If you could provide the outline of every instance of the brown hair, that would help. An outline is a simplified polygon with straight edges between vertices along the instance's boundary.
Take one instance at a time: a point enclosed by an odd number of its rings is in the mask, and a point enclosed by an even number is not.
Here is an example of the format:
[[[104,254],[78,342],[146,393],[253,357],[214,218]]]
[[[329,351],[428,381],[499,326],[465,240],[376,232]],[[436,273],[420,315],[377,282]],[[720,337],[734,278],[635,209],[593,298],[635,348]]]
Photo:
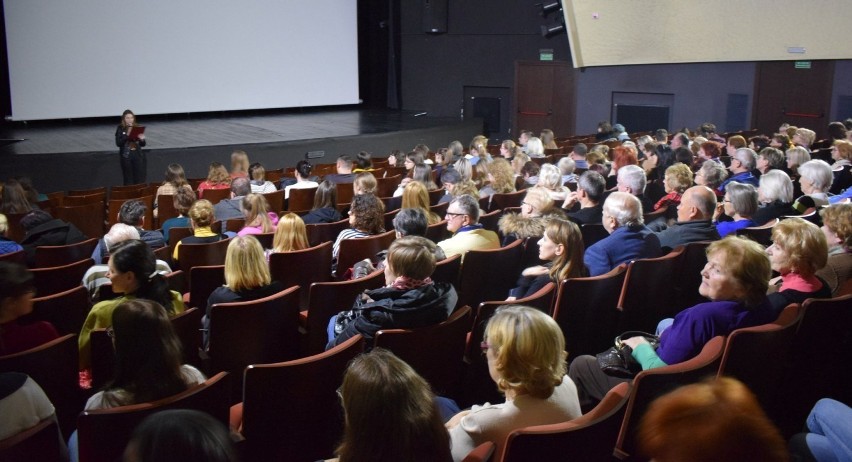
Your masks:
[[[350,214],[355,216],[353,228],[365,232],[372,235],[384,232],[384,207],[382,202],[372,194],[354,195],[351,205]]]
[[[394,241],[389,248],[387,259],[387,263],[391,268],[393,274],[397,276],[403,276],[418,280],[423,280],[432,275],[436,265],[434,252],[435,250],[435,244],[423,237],[417,236],[406,236]]]
[[[583,277],[585,273],[585,268],[583,258],[585,248],[583,242],[581,231],[577,225],[570,221],[556,218],[548,221],[545,228],[545,234],[549,240],[564,247],[564,252],[555,258],[549,274],[552,281],[559,283],[569,278]]]

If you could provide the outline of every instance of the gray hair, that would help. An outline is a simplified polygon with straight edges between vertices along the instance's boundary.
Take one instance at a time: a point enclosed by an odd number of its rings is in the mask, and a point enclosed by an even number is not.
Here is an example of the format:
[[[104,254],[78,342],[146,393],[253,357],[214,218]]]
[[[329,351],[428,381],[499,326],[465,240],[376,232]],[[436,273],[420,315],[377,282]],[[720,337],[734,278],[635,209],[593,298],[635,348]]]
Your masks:
[[[713,160],[708,160],[704,162],[699,170],[703,175],[708,186],[715,188],[719,186],[724,181],[728,174],[728,172],[722,164]]]
[[[755,168],[757,155],[756,155],[755,151],[749,148],[739,148],[734,152],[733,158],[737,160],[743,164],[743,167],[749,170],[753,170]]]
[[[592,170],[590,170],[583,173],[580,177],[578,183],[578,188],[584,191],[590,200],[596,203],[599,203],[603,197],[603,195],[606,185],[606,181],[601,174]]]
[[[557,166],[563,175],[569,175],[573,173],[576,167],[575,161],[569,157],[563,157],[557,162]]]
[[[788,149],[785,154],[788,162],[792,162],[795,166],[799,166],[811,160],[811,156],[807,149],[799,146],[795,146],[795,147]]]
[[[104,235],[104,242],[108,250],[117,244],[129,240],[139,240],[140,236],[138,230],[133,226],[122,223],[115,223],[110,229],[107,234]]]
[[[774,169],[762,175],[759,181],[759,194],[766,202],[779,201],[786,203],[793,203],[793,184],[791,179],[787,173],[782,170]]]
[[[530,137],[526,145],[527,150],[527,154],[531,157],[544,157],[544,147],[539,137]]]
[[[478,199],[477,199],[470,195],[465,194],[456,197],[451,201],[451,205],[456,204],[464,214],[469,216],[471,224],[475,224],[478,223],[480,212]]]
[[[741,183],[733,181],[725,185],[726,197],[731,203],[736,213],[743,217],[750,218],[758,210],[758,194],[756,189],[750,184]]]
[[[777,149],[772,147],[768,147],[761,150],[758,156],[765,158],[768,162],[771,168],[775,169],[784,168],[786,165],[786,159],[784,153]]]
[[[538,185],[550,190],[557,191],[562,190],[562,175],[559,169],[555,166],[546,162],[541,167],[539,174],[539,181]]]
[[[425,212],[418,208],[402,208],[393,219],[393,226],[396,232],[403,236],[424,236],[428,227],[428,221]]]
[[[245,196],[251,193],[251,188],[250,181],[246,178],[242,177],[238,177],[233,180],[230,188],[235,197],[240,197]]]
[[[644,170],[640,167],[636,165],[629,165],[619,168],[617,175],[618,179],[622,180],[622,182],[627,184],[635,195],[643,194],[647,183],[647,179]]]
[[[833,175],[831,167],[827,162],[819,159],[815,159],[806,162],[798,167],[797,172],[803,177],[809,180],[812,184],[814,188],[820,192],[827,192],[833,181]]]
[[[643,224],[643,212],[641,202],[634,195],[623,192],[613,192],[607,198],[603,206],[603,212],[615,219],[619,227],[638,225]]]

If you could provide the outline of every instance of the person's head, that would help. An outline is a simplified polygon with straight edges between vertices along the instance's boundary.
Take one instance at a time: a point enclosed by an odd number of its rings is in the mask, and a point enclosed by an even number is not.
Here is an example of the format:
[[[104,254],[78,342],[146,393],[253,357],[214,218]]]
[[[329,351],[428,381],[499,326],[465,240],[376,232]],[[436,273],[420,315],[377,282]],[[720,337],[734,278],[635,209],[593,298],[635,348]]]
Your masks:
[[[758,155],[756,163],[757,169],[762,173],[766,173],[771,170],[776,169],[783,169],[786,165],[786,159],[784,153],[777,149],[771,147],[767,147],[762,149]]]
[[[709,122],[705,122],[700,125],[698,130],[701,136],[708,138],[713,137],[716,133],[716,128],[715,124]]]
[[[0,236],[6,236],[7,232],[9,228],[8,218],[3,214],[0,214]]]
[[[707,139],[701,136],[695,136],[689,146],[689,149],[692,154],[694,158],[698,157],[700,149],[702,144],[708,141]]]
[[[353,191],[355,195],[368,194],[375,194],[378,186],[375,176],[369,172],[361,172],[356,175],[353,184]]]
[[[601,121],[600,123],[599,121],[597,128],[597,132],[603,134],[610,134],[613,130],[611,123],[608,121]]]
[[[513,140],[507,139],[502,142],[500,146],[500,152],[501,156],[508,159],[512,157],[515,149],[517,145]]]
[[[123,203],[119,210],[118,221],[131,226],[140,227],[144,226],[144,219],[147,208],[141,200],[135,199],[131,199]]]
[[[555,137],[554,132],[550,129],[542,129],[540,134],[540,138],[543,144],[547,148],[555,147]]]
[[[258,185],[262,185],[265,180],[265,169],[261,163],[255,162],[250,165],[248,171],[248,175],[250,179]]]
[[[561,175],[565,176],[573,174],[576,168],[576,164],[574,160],[569,157],[563,157],[557,162],[557,166],[560,171]]]
[[[239,457],[225,425],[204,412],[187,409],[162,410],[147,417],[136,427],[124,453],[124,462],[237,462]]]
[[[461,176],[463,180],[471,180],[473,175],[473,170],[470,162],[467,158],[462,157],[454,163],[453,167]]]
[[[636,154],[631,150],[623,146],[617,146],[612,151],[613,168],[616,172],[621,168],[630,165],[638,165],[638,160]]]
[[[696,184],[706,186],[712,189],[718,188],[724,181],[728,174],[727,170],[725,168],[721,163],[715,161],[703,162],[700,169],[696,172],[694,180]]]
[[[413,152],[417,152],[421,154],[424,160],[428,157],[428,155],[431,151],[429,147],[425,144],[423,143],[419,143],[413,147],[412,150]],[[484,138],[487,143],[487,138],[483,137],[480,138]],[[476,139],[477,137],[473,138]]]
[[[403,460],[418,462],[447,461],[451,460],[449,435],[443,423],[429,384],[406,363],[387,350],[377,348],[368,353],[360,355],[351,361],[345,373],[340,391],[341,404],[345,414],[345,426],[342,441],[335,452],[341,461],[363,461],[389,462]]]
[[[687,148],[689,145],[689,137],[685,133],[679,132],[674,135],[671,140],[670,147],[674,150],[682,147]]]
[[[811,160],[811,156],[807,149],[799,146],[795,146],[787,150],[785,153],[787,161],[787,165],[790,170],[796,172],[799,166]]]
[[[425,211],[429,210],[430,204],[428,191],[425,185],[418,181],[411,181],[403,189],[401,208],[417,208]]]
[[[554,202],[546,188],[540,186],[536,186],[528,189],[521,205],[521,215],[525,217],[538,217],[552,212],[554,208]]]
[[[842,122],[837,121],[831,122],[828,126],[828,134],[831,140],[842,140],[846,139],[847,130],[845,125]]]
[[[721,154],[721,147],[719,143],[712,141],[708,141],[701,144],[699,151],[698,156],[706,160],[709,159],[714,159],[718,158]]]
[[[816,133],[812,130],[805,128],[797,128],[792,138],[793,144],[807,148],[808,148],[812,145],[816,138]]]
[[[852,142],[844,139],[842,140],[835,140],[831,151],[832,157],[835,161],[842,161],[840,160],[852,161]]]
[[[533,132],[528,130],[522,130],[519,135],[519,144],[522,146],[526,146],[530,138],[534,136]]]
[[[425,155],[420,151],[411,151],[405,155],[405,159],[403,164],[408,171],[412,171],[416,166],[424,164],[425,160]]]
[[[826,193],[829,189],[833,181],[833,174],[830,165],[824,161],[819,159],[813,159],[799,166],[798,171],[800,176],[799,180],[803,194]]]
[[[421,236],[405,236],[394,241],[389,248],[385,270],[386,281],[389,285],[399,278],[403,278],[407,280],[421,281],[431,276],[435,268],[435,243]]]
[[[123,223],[115,223],[103,238],[108,251],[119,243],[133,239],[141,239],[137,228]]]
[[[464,226],[477,224],[480,212],[478,200],[472,196],[466,194],[454,197],[447,209],[446,213],[447,227],[449,231],[454,233]]]
[[[186,178],[184,170],[181,164],[173,163],[168,165],[164,175],[165,179],[163,184],[170,184],[177,188],[188,184]]]
[[[247,174],[250,164],[248,156],[246,152],[241,150],[234,150],[231,155],[231,169],[232,173],[243,173]]]
[[[554,262],[549,272],[551,280],[558,283],[566,279],[583,276],[584,270],[583,258],[584,246],[581,233],[579,227],[571,221],[558,218],[554,218],[547,221],[542,238],[538,241],[539,251],[539,259]]]
[[[731,163],[729,170],[735,174],[750,171],[754,169],[756,165],[756,153],[752,150],[748,148],[739,148],[731,155]]]
[[[572,155],[578,158],[585,158],[588,152],[588,147],[583,143],[577,143],[572,149]]]
[[[654,133],[654,140],[659,143],[667,143],[668,141],[668,135],[669,135],[666,129],[657,129]]]
[[[231,194],[232,198],[244,197],[251,192],[251,185],[249,179],[245,177],[239,177],[232,180],[230,187]]]
[[[365,194],[363,195],[357,195],[353,197],[349,214],[349,223],[352,228],[372,235],[384,232],[384,207],[382,202],[373,194]]]
[[[425,236],[428,226],[428,220],[423,208],[405,208],[404,205],[393,219],[393,226],[396,233],[397,237],[412,236]]]
[[[113,379],[106,389],[123,388],[131,392],[135,403],[152,401],[173,395],[187,388],[180,371],[182,360],[182,345],[173,327],[167,311],[157,302],[141,298],[126,300],[116,307],[112,314],[111,334],[115,351],[115,369]]]
[[[453,193],[453,189],[455,185],[462,181],[461,175],[458,171],[453,168],[447,168],[442,171],[441,177],[441,181],[442,185],[447,192],[451,194]]]
[[[478,135],[474,137],[469,145],[469,153],[474,156],[480,157],[484,157],[488,154],[486,146],[488,142],[488,138],[482,135]]]
[[[643,212],[641,202],[633,195],[627,192],[621,192],[617,191],[610,194],[604,202],[602,222],[606,230],[610,233],[619,228],[639,225],[643,224]]]
[[[705,186],[698,185],[690,188],[684,192],[680,202],[677,207],[677,221],[682,222],[697,220],[711,220],[717,204],[717,199],[715,194],[712,190]]]
[[[828,256],[828,248],[826,237],[819,227],[812,223],[797,217],[792,217],[781,221],[772,229],[772,238],[773,244],[766,249],[773,270],[779,272],[782,276],[792,272],[808,278],[826,265]]]
[[[126,128],[135,125],[136,121],[134,112],[127,108],[122,114],[122,126]]]
[[[692,152],[689,148],[684,147],[680,147],[674,150],[674,157],[675,163],[681,163],[690,166],[694,163],[695,158]]]
[[[5,184],[0,191],[3,195],[0,195],[0,209],[7,213],[24,213],[28,212],[33,208],[28,199],[26,192],[20,183],[14,179],[10,179]]]
[[[847,203],[835,204],[825,208],[820,211],[823,222],[822,230],[826,237],[827,243],[830,249],[842,248],[848,251],[852,248],[852,204]]]
[[[464,155],[464,148],[462,143],[458,140],[454,140],[448,144],[448,149],[450,152],[451,161],[454,162],[460,158]]]
[[[14,320],[31,312],[33,307],[32,300],[35,294],[34,276],[26,267],[20,264],[6,261],[0,261],[0,323],[6,323]],[[5,349],[0,341],[0,355],[2,355]]]
[[[740,135],[735,135],[728,138],[726,147],[727,149],[727,154],[732,157],[737,149],[745,148],[747,147],[747,143],[744,137]]]
[[[643,194],[647,183],[647,179],[644,170],[640,167],[636,165],[628,165],[619,169],[617,176],[617,190],[623,192],[627,192],[635,196]]]
[[[733,181],[728,183],[725,189],[724,203],[725,213],[731,217],[740,217],[737,219],[743,219],[752,217],[759,207],[757,190],[750,184]]]
[[[754,307],[765,299],[771,272],[770,262],[763,246],[747,238],[730,235],[721,240],[712,242],[706,251],[708,262],[701,271],[702,281],[699,287],[699,294],[714,301],[738,301]]]
[[[323,180],[318,186],[314,199],[313,208],[314,210],[324,208],[336,208],[337,204],[337,191],[336,184],[327,180]]]
[[[173,199],[173,206],[180,216],[187,216],[188,212],[192,205],[196,200],[195,192],[188,188],[179,188],[174,195]]]
[[[526,142],[527,154],[532,157],[544,157],[544,147],[540,138],[532,137]]]
[[[427,189],[434,189],[437,187],[432,179],[432,168],[427,164],[421,164],[415,166],[412,172],[412,180],[419,182],[427,186]]]
[[[28,233],[35,228],[54,219],[50,214],[42,210],[32,210],[21,218],[20,224],[24,231]]]
[[[522,175],[522,171],[526,163],[530,161],[530,157],[524,152],[520,151],[521,152],[517,152],[511,162],[512,167],[515,175]]]
[[[762,174],[759,181],[758,196],[759,202],[764,203],[770,203],[776,201],[789,204],[793,202],[793,184],[788,174],[782,170],[774,169]]]
[[[798,130],[798,127],[792,125],[788,125],[784,130],[784,131],[791,140],[791,144],[793,139],[793,138]],[[782,124],[782,127],[779,127],[779,132],[783,126]]]
[[[12,178],[17,181],[20,186],[23,190],[28,202],[31,204],[36,204],[39,200],[40,195],[38,191],[34,186],[30,177],[26,176],[16,176]],[[2,197],[2,191],[3,189],[2,182],[0,182],[0,197]]]
[[[539,174],[539,181],[537,185],[552,191],[563,191],[562,179],[562,175],[559,169],[553,164],[546,163],[542,165]]]
[[[434,162],[436,166],[440,165],[441,167],[446,166],[450,164],[452,160],[452,155],[448,148],[444,147],[437,151],[434,156]]]
[[[536,177],[540,174],[540,166],[536,162],[532,161],[527,161],[521,168],[521,172],[522,177],[526,179]]]
[[[539,399],[546,399],[551,396],[556,386],[561,383],[566,372],[565,340],[561,329],[552,317],[537,309],[518,305],[506,305],[497,309],[485,328],[483,346],[486,351],[490,375],[503,393],[528,394]]]
[[[271,283],[271,278],[263,249],[258,240],[251,235],[233,237],[228,246],[225,260],[224,271],[226,286],[236,293],[266,286]]]
[[[788,136],[784,133],[774,133],[769,142],[769,146],[776,148],[786,153],[792,146],[792,144]]]
[[[605,192],[606,181],[601,174],[595,171],[590,170],[583,173],[578,180],[577,191],[580,198],[584,200],[584,198],[593,204],[598,204],[603,198],[604,190]]]
[[[688,165],[681,163],[677,163],[667,168],[665,172],[664,184],[666,192],[670,192],[675,191],[681,194],[692,186],[693,182],[691,169]]]
[[[112,284],[112,289],[114,293],[126,294],[155,301],[165,307],[169,312],[173,312],[172,300],[168,285],[164,277],[156,271],[156,259],[152,250],[146,243],[140,240],[131,239],[119,243],[111,248],[108,263],[108,271],[107,276]]]
[[[215,220],[213,203],[205,199],[201,199],[194,202],[191,206],[188,213],[192,226],[195,228],[210,227]]]
[[[251,193],[244,196],[242,200],[242,205],[246,226],[259,226],[262,233],[269,233],[274,231],[274,227],[269,216],[269,206],[266,197],[261,194]]]
[[[757,135],[748,139],[749,143],[748,147],[754,150],[759,153],[764,149],[769,147],[770,138],[765,135]]]
[[[218,162],[213,162],[208,166],[208,171],[207,182],[214,184],[226,184],[230,183],[230,177],[224,165]]]
[[[313,167],[309,161],[305,160],[300,160],[296,165],[294,173],[299,179],[307,180],[311,175]]]
[[[733,462],[771,461],[783,461],[788,459],[787,446],[780,433],[763,411],[756,398],[745,385],[733,378],[723,377],[683,386],[655,400],[642,418],[638,430],[639,452],[644,456],[659,462],[691,461],[698,462],[724,461]]]
[[[356,155],[355,162],[359,169],[369,169],[373,166],[371,158],[371,154],[365,151],[361,151]]]
[[[279,219],[275,232],[273,242],[273,248],[275,252],[287,252],[307,249],[309,246],[305,223],[300,216],[294,213],[288,213]]]
[[[352,157],[348,155],[342,155],[337,158],[336,164],[336,169],[338,174],[351,174],[354,165],[354,161]]]
[[[502,193],[514,192],[514,172],[510,163],[506,160],[502,158],[497,158],[485,165],[488,173],[489,180],[495,192]]]

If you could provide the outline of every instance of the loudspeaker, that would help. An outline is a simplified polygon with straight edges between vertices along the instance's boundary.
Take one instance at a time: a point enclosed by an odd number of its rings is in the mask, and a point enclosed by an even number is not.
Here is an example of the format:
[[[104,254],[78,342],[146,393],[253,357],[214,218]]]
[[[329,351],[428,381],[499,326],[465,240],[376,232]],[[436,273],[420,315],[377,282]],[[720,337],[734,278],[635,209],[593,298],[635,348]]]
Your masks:
[[[424,33],[439,34],[447,32],[448,18],[448,0],[422,0],[422,7],[423,29]]]

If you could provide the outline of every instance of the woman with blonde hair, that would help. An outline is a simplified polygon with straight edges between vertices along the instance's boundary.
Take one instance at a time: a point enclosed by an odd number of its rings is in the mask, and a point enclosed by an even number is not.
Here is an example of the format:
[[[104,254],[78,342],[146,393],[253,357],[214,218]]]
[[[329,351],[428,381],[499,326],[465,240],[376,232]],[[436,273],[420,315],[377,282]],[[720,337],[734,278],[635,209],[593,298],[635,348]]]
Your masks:
[[[498,158],[484,165],[487,177],[487,183],[480,191],[479,198],[490,197],[496,193],[508,193],[515,192],[515,185],[514,172],[509,162],[503,158]]]
[[[233,179],[241,177],[248,178],[249,165],[250,165],[248,154],[242,150],[234,150],[231,155],[231,169],[230,178]]]
[[[542,129],[540,136],[541,141],[545,149],[559,149],[555,141],[555,137],[554,132],[550,129]]]
[[[787,150],[785,153],[787,163],[787,167],[791,173],[791,177],[798,178],[798,173],[797,173],[799,166],[811,160],[811,156],[807,149],[799,146],[795,146]]]
[[[522,152],[516,152],[512,159],[511,164],[516,178],[522,175],[521,171],[526,163],[530,161],[530,157],[526,153]]]
[[[537,157],[545,157],[544,152],[544,147],[541,139],[537,137],[531,137],[527,142],[526,147],[526,151],[527,155],[532,158]]]
[[[286,213],[279,221],[274,235],[272,253],[288,252],[302,250],[306,249],[310,247],[307,235],[305,223],[299,215],[292,213]]]
[[[257,162],[251,164],[248,170],[248,177],[250,178],[251,192],[258,194],[263,194],[275,192],[277,189],[273,183],[265,179],[265,175],[266,171],[262,164]]]
[[[539,173],[539,179],[537,186],[544,188],[554,201],[564,202],[570,192],[568,188],[562,185],[562,173],[559,168],[552,164],[546,163],[541,166]]]
[[[209,166],[207,179],[199,184],[197,191],[198,191],[198,199],[203,198],[203,191],[210,189],[230,189],[231,178],[223,165],[217,162],[212,162]]]
[[[182,239],[177,243],[173,252],[173,260],[177,262],[179,258],[180,245],[184,244],[200,244],[216,242],[226,238],[225,236],[212,231],[212,225],[215,220],[214,212],[214,208],[211,202],[207,200],[202,199],[194,202],[190,208],[188,213],[190,220],[190,225],[193,231],[193,235]]]
[[[468,411],[462,411],[447,422],[451,440],[453,457],[457,461],[463,459],[473,448],[489,440],[496,445],[495,460],[502,459],[506,437],[514,430],[527,426],[553,424],[571,420],[581,415],[576,386],[572,380],[566,376],[566,359],[564,334],[552,317],[534,308],[508,304],[498,309],[488,322],[481,347],[486,356],[490,375],[506,399],[504,403],[475,405]]]
[[[556,206],[548,191],[541,187],[533,187],[526,190],[526,194],[522,203],[520,214],[512,212],[503,215],[498,222],[499,230],[504,237],[502,245],[507,245],[515,240],[542,236],[544,232],[546,219],[555,216],[561,216],[562,212]]]
[[[269,205],[264,195],[251,193],[245,196],[242,201],[242,207],[246,218],[244,227],[238,232],[238,236],[261,234],[274,232],[278,222],[278,216],[275,212],[269,211]]]
[[[834,161],[831,166],[833,175],[833,181],[829,192],[832,194],[839,194],[851,186],[852,186],[852,142],[845,140],[836,140],[833,144],[831,154]]]
[[[413,169],[410,177],[403,178],[399,186],[394,192],[393,197],[398,197],[402,195],[405,187],[412,182],[418,182],[424,185],[427,190],[431,190],[438,189],[438,187],[432,179],[432,167],[426,164],[422,164],[420,165],[416,165]]]
[[[413,208],[422,210],[426,217],[429,225],[432,225],[442,221],[441,217],[430,210],[429,194],[423,183],[416,181],[412,181],[406,185],[403,191],[402,196],[401,208],[406,209]]]
[[[683,193],[693,185],[693,175],[690,167],[682,163],[677,163],[667,168],[665,172],[664,181],[664,188],[666,195],[659,200],[654,206],[654,210],[658,210],[664,207],[668,207],[671,210],[680,204]]]
[[[501,143],[500,148],[500,153],[502,157],[509,161],[514,157],[517,146],[515,142],[509,139],[510,140],[505,140]]]
[[[449,448],[449,436],[444,426],[432,391],[428,383],[407,364],[388,351],[378,348],[369,353],[357,356],[348,366],[339,393],[345,417],[345,424],[342,441],[335,451],[339,462],[394,462],[403,460],[413,462],[448,462],[452,460]]]
[[[769,295],[769,301],[778,314],[788,305],[794,303],[802,303],[809,298],[831,298],[831,288],[814,274],[826,265],[828,257],[828,248],[826,237],[821,229],[814,224],[797,217],[792,217],[781,221],[772,228],[772,238],[773,244],[766,249],[773,270],[781,274],[774,287],[777,291]]]
[[[541,238],[538,242],[539,250],[539,259],[548,262],[543,265],[537,265],[524,269],[516,287],[511,290],[506,301],[512,301],[530,296],[534,294],[549,282],[559,283],[569,278],[585,277],[586,271],[583,261],[584,245],[579,227],[571,221],[560,219],[549,219],[546,223],[545,230]]]
[[[843,286],[852,276],[852,203],[842,203],[832,205],[821,210],[820,214],[823,222],[822,231],[826,238],[828,247],[828,259],[825,267],[817,272],[817,276],[828,283],[832,290],[832,296],[836,297],[841,294]]]

